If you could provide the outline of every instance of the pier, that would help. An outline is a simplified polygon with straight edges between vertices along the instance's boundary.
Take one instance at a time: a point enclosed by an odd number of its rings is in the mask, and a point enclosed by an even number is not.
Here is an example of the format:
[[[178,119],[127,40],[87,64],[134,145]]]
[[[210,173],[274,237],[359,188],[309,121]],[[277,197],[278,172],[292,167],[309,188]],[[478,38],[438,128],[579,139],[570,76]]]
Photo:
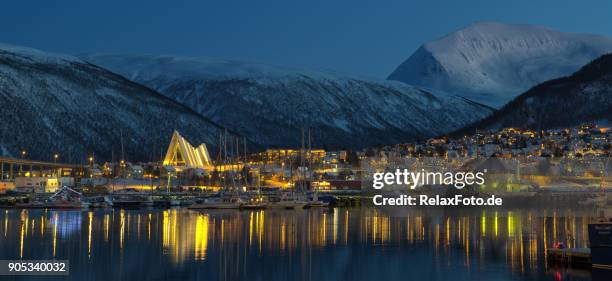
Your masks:
[[[0,174],[3,180],[13,180],[19,176],[26,176],[30,177],[37,176],[41,176],[45,174],[72,175],[72,176],[79,175],[83,175],[85,170],[89,166],[85,165],[70,164],[66,163],[49,162],[33,160],[4,157],[0,157]],[[53,171],[50,174],[49,171]]]
[[[550,248],[547,252],[551,262],[566,265],[573,267],[582,268],[586,268],[591,267],[591,248],[568,248],[562,249],[554,248]]]

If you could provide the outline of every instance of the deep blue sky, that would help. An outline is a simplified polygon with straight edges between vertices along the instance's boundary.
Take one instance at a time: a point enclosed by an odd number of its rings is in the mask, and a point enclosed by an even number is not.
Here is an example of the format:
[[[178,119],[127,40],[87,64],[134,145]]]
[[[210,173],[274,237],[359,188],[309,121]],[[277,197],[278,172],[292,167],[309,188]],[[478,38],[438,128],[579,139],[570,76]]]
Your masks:
[[[384,78],[400,63],[424,42],[440,37],[475,21],[498,21],[508,23],[528,23],[548,26],[561,31],[586,32],[612,36],[612,1],[587,1],[563,0],[549,1],[529,0],[481,1],[459,0],[394,1],[378,0],[365,1],[359,0],[344,1],[326,0],[222,0],[214,1],[148,0],[144,1],[116,0],[93,1],[81,0],[3,0],[0,9],[0,42],[29,46],[50,51],[69,53],[91,52],[169,54],[216,57],[310,68],[329,69],[369,76]]]

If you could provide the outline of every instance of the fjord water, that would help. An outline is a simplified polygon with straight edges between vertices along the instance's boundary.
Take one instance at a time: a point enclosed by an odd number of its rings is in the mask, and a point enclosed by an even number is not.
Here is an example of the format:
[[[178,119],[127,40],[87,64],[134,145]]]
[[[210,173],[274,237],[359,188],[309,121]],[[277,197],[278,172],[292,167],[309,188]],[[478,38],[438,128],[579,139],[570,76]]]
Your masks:
[[[377,209],[363,207],[326,209],[241,211],[235,210],[197,212],[183,209],[122,210],[118,209],[74,211],[9,209],[0,211],[0,259],[66,259],[70,261],[70,275],[66,277],[45,277],[46,280],[327,280],[592,280],[591,272],[587,270],[567,270],[547,266],[546,249],[559,240],[569,247],[588,247],[587,225],[593,212],[562,209],[427,209],[417,210],[405,208]],[[36,276],[1,276],[0,280],[44,280]]]

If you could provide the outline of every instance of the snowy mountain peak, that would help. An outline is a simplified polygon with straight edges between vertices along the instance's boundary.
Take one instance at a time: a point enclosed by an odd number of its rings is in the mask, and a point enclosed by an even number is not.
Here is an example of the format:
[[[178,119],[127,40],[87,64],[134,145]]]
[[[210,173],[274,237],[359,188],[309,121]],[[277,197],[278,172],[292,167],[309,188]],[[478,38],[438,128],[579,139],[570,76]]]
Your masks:
[[[441,38],[427,43],[422,46],[390,75],[388,79],[401,81],[420,86],[425,86],[451,93],[465,96],[470,99],[494,106],[500,106],[531,87],[547,80],[571,74],[585,64],[599,56],[612,51],[612,39],[597,35],[559,32],[542,26],[519,24],[507,24],[491,22],[478,22]]]

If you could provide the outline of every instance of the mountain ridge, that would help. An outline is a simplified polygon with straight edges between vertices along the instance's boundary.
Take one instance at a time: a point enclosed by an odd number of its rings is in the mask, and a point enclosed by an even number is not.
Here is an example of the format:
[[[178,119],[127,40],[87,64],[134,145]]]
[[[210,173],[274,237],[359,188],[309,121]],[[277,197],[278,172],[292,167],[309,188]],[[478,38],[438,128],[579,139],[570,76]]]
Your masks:
[[[429,87],[440,91],[464,96],[472,100],[496,107],[500,107],[517,95],[544,81],[568,75],[576,71],[583,65],[605,53],[612,52],[612,38],[590,34],[560,32],[541,26],[522,24],[505,24],[493,22],[477,22],[442,37],[423,44],[388,76],[388,80],[396,80],[419,86]]]
[[[505,127],[513,127],[535,129],[547,129],[568,127],[590,122],[597,122],[610,123],[612,119],[612,53],[600,57],[587,64],[571,75],[547,81],[533,87],[513,100],[490,116],[454,132],[450,135],[457,135],[473,133],[477,130],[498,129]]]
[[[491,109],[455,96],[442,95],[423,89],[419,89],[400,82],[380,80],[368,80],[334,72],[315,71],[206,58],[192,58],[165,56],[93,55],[81,56],[85,60],[109,69],[133,80],[148,86],[182,103],[190,106],[205,117],[244,135],[251,136],[254,141],[275,147],[300,145],[300,129],[311,128],[314,133],[315,144],[332,148],[357,148],[429,137],[439,133],[451,130],[487,115]]]
[[[118,158],[120,149],[118,143],[123,139],[128,160],[157,160],[174,130],[178,130],[195,143],[206,142],[213,148],[222,130],[220,125],[208,120],[189,108],[145,86],[132,82],[121,76],[72,56],[50,53],[30,48],[4,44],[0,44],[0,108],[5,119],[1,126],[0,152],[5,156],[18,156],[23,149],[32,159],[51,160],[51,154],[59,153],[64,161],[80,162],[92,155],[101,160],[111,160],[115,151]],[[144,147],[152,151],[145,151]]]

